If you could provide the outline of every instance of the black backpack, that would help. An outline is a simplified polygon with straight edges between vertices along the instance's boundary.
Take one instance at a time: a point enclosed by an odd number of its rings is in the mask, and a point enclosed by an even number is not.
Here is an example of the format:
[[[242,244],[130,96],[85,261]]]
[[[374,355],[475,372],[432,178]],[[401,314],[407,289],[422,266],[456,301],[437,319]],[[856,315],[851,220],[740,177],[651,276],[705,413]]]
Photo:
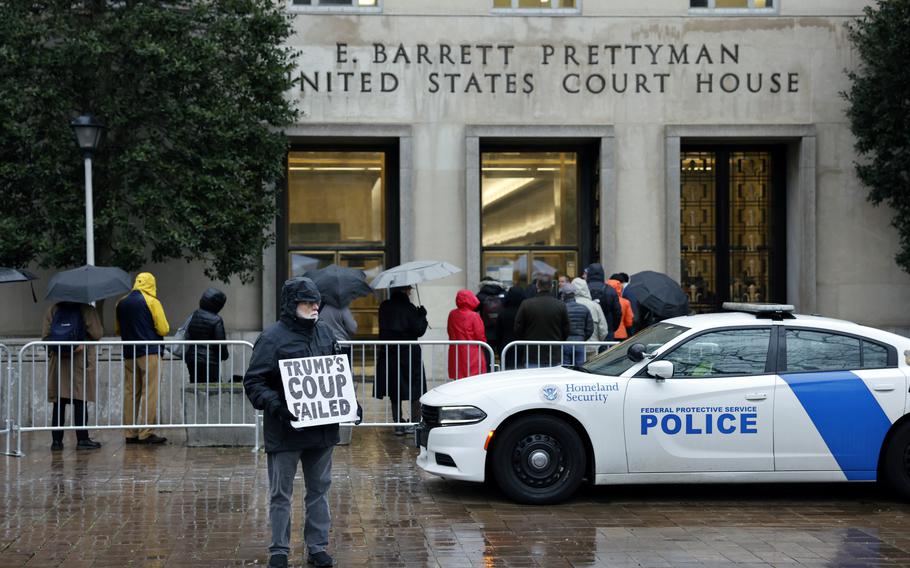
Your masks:
[[[49,333],[45,339],[48,341],[84,341],[86,337],[85,323],[81,313],[81,309],[80,305],[76,303],[63,302],[58,305],[51,322]],[[73,350],[67,346],[56,346],[55,350],[59,351],[59,354],[64,357],[69,357]]]

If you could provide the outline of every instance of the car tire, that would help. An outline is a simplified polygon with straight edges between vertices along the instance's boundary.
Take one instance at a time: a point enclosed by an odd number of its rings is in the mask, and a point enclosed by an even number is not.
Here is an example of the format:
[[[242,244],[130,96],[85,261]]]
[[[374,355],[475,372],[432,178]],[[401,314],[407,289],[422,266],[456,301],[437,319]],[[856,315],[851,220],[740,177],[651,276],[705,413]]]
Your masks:
[[[542,505],[561,502],[573,495],[578,488],[583,478],[586,461],[585,449],[577,432],[566,422],[556,417],[544,415],[532,415],[519,418],[494,439],[493,458],[494,476],[502,491],[510,498],[521,503]]]
[[[887,484],[905,500],[910,500],[910,422],[902,424],[891,438],[886,448],[882,465],[882,473]]]

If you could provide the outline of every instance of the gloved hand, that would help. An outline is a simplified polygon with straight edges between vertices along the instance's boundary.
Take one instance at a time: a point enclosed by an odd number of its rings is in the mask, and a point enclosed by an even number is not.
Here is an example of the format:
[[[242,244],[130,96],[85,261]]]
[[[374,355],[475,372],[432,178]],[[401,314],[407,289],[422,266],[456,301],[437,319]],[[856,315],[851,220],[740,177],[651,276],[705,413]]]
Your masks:
[[[357,412],[357,417],[355,421],[354,422],[355,425],[360,425],[363,421],[363,410],[362,406],[358,403]]]
[[[277,400],[272,402],[269,408],[269,413],[276,419],[281,421],[290,423],[298,420],[298,417],[291,413],[283,403]]]
[[[418,307],[418,313],[421,315],[427,315],[427,311],[425,307],[421,305],[421,306]]]

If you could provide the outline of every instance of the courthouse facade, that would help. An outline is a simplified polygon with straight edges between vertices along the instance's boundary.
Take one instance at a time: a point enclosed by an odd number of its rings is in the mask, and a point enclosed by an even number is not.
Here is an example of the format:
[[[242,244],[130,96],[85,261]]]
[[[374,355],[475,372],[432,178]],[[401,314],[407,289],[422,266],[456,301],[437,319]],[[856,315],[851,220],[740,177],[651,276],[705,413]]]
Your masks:
[[[289,95],[301,110],[300,122],[287,130],[290,144],[282,217],[276,222],[277,244],[265,253],[263,275],[253,286],[228,285],[227,327],[251,332],[274,320],[277,291],[283,279],[332,262],[362,268],[370,274],[411,259],[442,259],[465,269],[463,273],[419,288],[430,313],[431,334],[442,335],[458,288],[476,289],[484,275],[523,286],[536,275],[579,275],[588,263],[600,261],[609,273],[659,270],[679,279],[697,311],[713,310],[724,300],[789,302],[800,310],[896,329],[910,329],[910,314],[897,308],[910,300],[910,278],[894,264],[898,236],[889,225],[891,210],[869,206],[854,172],[855,153],[841,92],[850,87],[844,71],[858,64],[844,25],[868,3],[854,0],[290,0],[296,27],[289,45],[299,52],[296,87]],[[150,267],[159,277],[162,300],[175,323],[193,307],[195,291],[207,286],[199,267],[180,262]],[[355,313],[366,336],[376,332],[376,297],[357,301]]]

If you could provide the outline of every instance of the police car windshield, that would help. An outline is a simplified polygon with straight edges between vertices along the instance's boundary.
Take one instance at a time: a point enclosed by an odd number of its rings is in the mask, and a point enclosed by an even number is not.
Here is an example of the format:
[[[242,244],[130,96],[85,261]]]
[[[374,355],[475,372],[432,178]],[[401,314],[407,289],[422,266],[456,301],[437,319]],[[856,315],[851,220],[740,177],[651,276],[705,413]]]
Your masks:
[[[657,323],[643,330],[619,344],[587,361],[582,367],[586,370],[593,373],[610,376],[619,376],[637,363],[627,357],[628,350],[633,344],[640,343],[645,345],[647,352],[651,353],[658,349],[671,340],[688,330],[686,327],[664,323]]]

